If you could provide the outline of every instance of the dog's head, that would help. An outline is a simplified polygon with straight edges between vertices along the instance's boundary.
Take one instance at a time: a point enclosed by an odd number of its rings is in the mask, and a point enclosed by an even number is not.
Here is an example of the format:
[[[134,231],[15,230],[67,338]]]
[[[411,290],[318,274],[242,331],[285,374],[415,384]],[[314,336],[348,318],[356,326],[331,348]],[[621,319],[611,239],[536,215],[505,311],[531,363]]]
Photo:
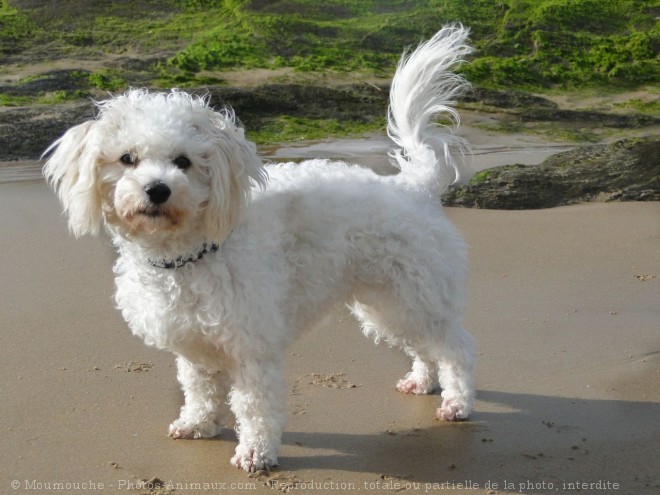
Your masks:
[[[231,110],[213,111],[205,99],[174,90],[168,93],[151,93],[145,90],[132,90],[125,94],[98,104],[99,112],[97,118],[70,129],[45,152],[50,155],[44,169],[44,175],[57,192],[66,212],[70,229],[77,236],[97,233],[104,222],[113,233],[149,247],[159,247],[185,237],[194,242],[200,239],[221,242],[230,233],[250,198],[251,187],[265,185],[266,174],[254,144],[244,138],[243,129],[237,126]]]

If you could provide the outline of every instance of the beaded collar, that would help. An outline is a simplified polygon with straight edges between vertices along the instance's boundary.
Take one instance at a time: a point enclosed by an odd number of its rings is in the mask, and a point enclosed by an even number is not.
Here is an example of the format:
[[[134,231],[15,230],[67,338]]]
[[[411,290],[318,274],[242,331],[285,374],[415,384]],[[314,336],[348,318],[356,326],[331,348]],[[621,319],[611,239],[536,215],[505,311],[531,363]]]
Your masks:
[[[217,252],[220,246],[214,243],[208,244],[204,243],[201,250],[194,254],[187,256],[181,256],[175,259],[163,260],[157,260],[147,259],[149,264],[157,268],[172,269],[179,268],[189,263],[195,262],[201,259],[205,254]]]

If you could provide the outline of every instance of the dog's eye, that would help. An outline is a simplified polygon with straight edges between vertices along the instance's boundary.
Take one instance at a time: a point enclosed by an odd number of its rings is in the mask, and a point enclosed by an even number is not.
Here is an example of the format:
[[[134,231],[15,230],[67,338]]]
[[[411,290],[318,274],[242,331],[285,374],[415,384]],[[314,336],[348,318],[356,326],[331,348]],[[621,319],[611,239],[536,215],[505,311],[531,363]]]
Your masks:
[[[131,154],[125,154],[120,157],[120,162],[125,165],[128,166],[132,166],[136,164],[137,163],[137,159],[138,158]]]
[[[189,158],[184,155],[183,155],[176,157],[173,161],[173,163],[179,168],[183,170],[187,169],[191,166],[191,162]]]

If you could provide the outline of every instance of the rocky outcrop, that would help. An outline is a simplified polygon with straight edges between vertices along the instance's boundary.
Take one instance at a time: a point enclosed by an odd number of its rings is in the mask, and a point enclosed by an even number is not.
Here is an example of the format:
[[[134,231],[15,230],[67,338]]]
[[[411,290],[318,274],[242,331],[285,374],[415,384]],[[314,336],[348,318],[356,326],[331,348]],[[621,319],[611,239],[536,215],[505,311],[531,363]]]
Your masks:
[[[660,138],[644,138],[622,140],[609,145],[598,145],[584,147],[552,156],[540,165],[533,166],[513,165],[490,169],[476,174],[468,184],[452,188],[442,199],[447,206],[471,207],[494,209],[535,209],[559,206],[599,199],[629,201],[660,201]]]
[[[628,139],[609,145],[588,146],[554,156],[537,166],[514,165],[488,170],[477,174],[469,184],[454,188],[444,196],[445,204],[454,206],[505,209],[544,208],[591,200],[598,197],[613,200],[660,200],[660,140],[656,138]],[[253,88],[209,87],[193,91],[199,94],[209,93],[213,106],[231,105],[248,129],[258,129],[275,116],[286,115],[318,119],[335,119],[339,122],[361,120],[367,121],[385,116],[388,99],[388,87],[365,84],[325,87],[297,84],[272,84]],[[35,159],[56,139],[72,126],[94,117],[96,110],[90,98],[61,104],[0,108],[0,147],[3,151],[2,160]],[[644,115],[617,115],[561,110],[553,103],[540,97],[520,92],[477,89],[464,97],[466,103],[480,102],[484,105],[504,109],[519,115],[524,121],[533,118],[563,121],[582,121],[609,127],[636,127],[660,123],[659,117]],[[22,89],[14,88],[15,94],[21,96],[58,87],[75,89],[78,79],[66,71],[54,71],[49,77],[26,83]]]
[[[245,127],[251,130],[259,130],[269,119],[283,115],[313,119],[335,119],[339,121],[368,121],[385,116],[388,100],[388,88],[365,84],[360,84],[329,87],[295,84],[272,84],[249,89],[226,87],[209,87],[190,90],[197,95],[210,94],[210,105],[217,107],[228,105],[232,107]],[[109,95],[102,93],[83,99],[61,104],[8,107],[0,110],[0,147],[3,151],[2,160],[37,159],[46,147],[71,127],[94,117],[96,111],[90,97],[95,96],[99,99],[106,99]],[[51,86],[54,80],[67,84],[71,76],[65,71],[58,71],[52,79],[44,78],[24,92],[15,89],[13,95],[20,96],[27,95]],[[70,89],[76,86],[65,86]]]

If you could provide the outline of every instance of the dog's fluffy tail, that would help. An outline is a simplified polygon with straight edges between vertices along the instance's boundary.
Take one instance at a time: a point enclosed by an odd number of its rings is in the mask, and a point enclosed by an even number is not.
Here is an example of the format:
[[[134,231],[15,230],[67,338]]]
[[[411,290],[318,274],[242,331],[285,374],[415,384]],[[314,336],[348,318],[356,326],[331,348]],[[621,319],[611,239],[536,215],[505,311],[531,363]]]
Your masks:
[[[469,30],[460,25],[451,25],[443,28],[429,40],[421,44],[410,54],[404,52],[392,81],[388,117],[388,135],[399,148],[389,153],[396,161],[401,171],[397,178],[416,188],[432,192],[441,192],[460,178],[460,169],[451,154],[451,148],[463,149],[466,142],[452,134],[453,128],[459,124],[458,114],[452,105],[455,98],[466,91],[468,84],[462,77],[452,72],[452,68],[462,62],[472,49],[467,43]],[[433,123],[432,118],[440,114],[449,120],[448,124]]]

